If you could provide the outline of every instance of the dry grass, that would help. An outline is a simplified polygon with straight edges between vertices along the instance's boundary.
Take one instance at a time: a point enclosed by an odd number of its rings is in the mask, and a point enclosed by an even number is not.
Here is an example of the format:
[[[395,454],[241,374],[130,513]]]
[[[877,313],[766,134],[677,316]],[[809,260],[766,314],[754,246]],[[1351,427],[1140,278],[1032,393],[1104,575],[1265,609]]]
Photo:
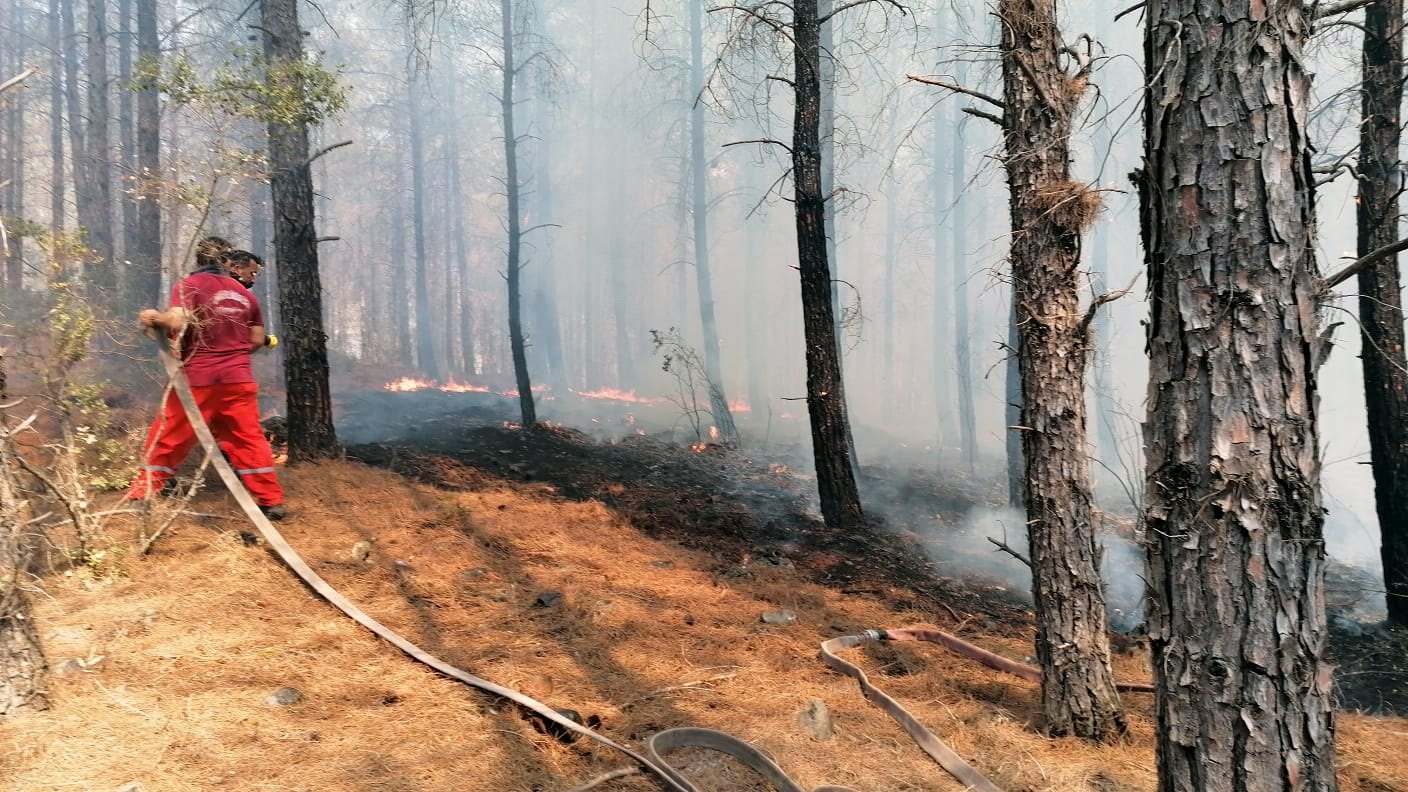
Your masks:
[[[438,491],[358,464],[334,463],[288,471],[285,480],[294,517],[279,527],[310,564],[368,612],[447,661],[560,706],[602,716],[607,734],[634,745],[663,727],[697,725],[724,729],[767,749],[805,787],[831,782],[879,792],[959,788],[846,680],[815,659],[820,640],[857,629],[947,618],[943,613],[891,612],[879,601],[810,585],[789,569],[759,565],[748,578],[720,578],[709,555],[646,539],[601,504],[567,502],[540,488],[499,483],[467,494]],[[0,723],[0,787],[17,790],[115,790],[136,781],[144,792],[209,789],[425,792],[563,790],[625,762],[593,745],[564,746],[537,732],[510,707],[419,666],[316,599],[262,548],[242,545],[237,521],[192,518],[179,523],[148,560],[127,560],[125,575],[104,581],[76,575],[47,578],[35,602],[51,662],[103,656],[92,670],[52,680],[53,709]],[[927,647],[895,646],[858,656],[873,678],[998,784],[1011,791],[1148,790],[1155,786],[1148,700],[1130,696],[1132,735],[1123,745],[1103,746],[1042,738],[1029,728],[1037,701],[1031,686]],[[1339,720],[1345,792],[1408,789],[1408,722],[1346,716]],[[683,757],[705,789],[757,790],[739,769],[708,754]],[[811,697],[825,701],[838,727],[835,739],[819,744],[794,721]],[[1028,654],[1026,641],[965,635],[1010,657]],[[795,609],[800,620],[786,628],[761,624],[759,613],[780,607]],[[303,691],[303,702],[282,708],[265,702],[270,692],[287,685]],[[234,513],[227,495],[211,492],[197,504],[203,512]],[[648,790],[654,785],[638,776],[602,786],[602,790]],[[1122,677],[1143,677],[1140,661],[1120,657]],[[355,561],[350,550],[362,539],[374,544],[367,561]],[[548,590],[564,595],[550,608],[534,604]]]

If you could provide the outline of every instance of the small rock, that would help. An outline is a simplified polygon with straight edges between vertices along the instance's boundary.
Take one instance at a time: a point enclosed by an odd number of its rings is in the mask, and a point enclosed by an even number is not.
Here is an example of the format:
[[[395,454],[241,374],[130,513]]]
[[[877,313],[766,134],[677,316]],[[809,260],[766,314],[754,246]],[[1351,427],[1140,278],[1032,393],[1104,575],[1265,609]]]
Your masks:
[[[685,613],[682,620],[687,625],[694,625],[696,622],[694,615],[691,613]]]
[[[372,543],[367,540],[362,540],[355,543],[350,550],[350,554],[353,560],[359,563],[365,562],[369,556],[372,548]]]
[[[249,531],[241,530],[238,535],[242,543],[246,546],[256,546],[259,542],[259,537],[254,533]]]
[[[796,719],[799,725],[820,741],[830,740],[835,734],[832,720],[829,710],[823,701],[817,698],[812,698],[802,710],[798,712]]]
[[[556,605],[563,599],[563,594],[560,592],[546,592],[537,597],[534,604],[538,607],[548,608]]]
[[[782,610],[764,612],[760,617],[762,622],[774,625],[788,625],[794,623],[798,616],[792,611],[784,609]]]
[[[675,562],[668,560],[652,560],[647,564],[651,567],[659,569],[673,569],[675,566]]]
[[[484,579],[488,573],[484,567],[465,570],[460,573],[460,577],[466,581],[478,581]]]
[[[290,687],[282,687],[277,690],[266,698],[266,702],[272,705],[281,706],[285,706],[298,703],[303,700],[303,696],[301,692],[294,688]]]
[[[57,676],[74,676],[87,670],[81,662],[71,658],[60,662],[52,668],[52,673]]]
[[[144,788],[141,783],[134,781],[126,784],[116,789],[115,792],[144,792]]]

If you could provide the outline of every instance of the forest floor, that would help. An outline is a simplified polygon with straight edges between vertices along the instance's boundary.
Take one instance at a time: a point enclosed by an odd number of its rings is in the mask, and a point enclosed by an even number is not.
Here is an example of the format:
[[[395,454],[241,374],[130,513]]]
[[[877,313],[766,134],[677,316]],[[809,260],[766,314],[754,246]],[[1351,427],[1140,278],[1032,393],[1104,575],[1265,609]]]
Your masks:
[[[874,627],[935,625],[1014,660],[1027,660],[1033,643],[1030,608],[1003,575],[980,571],[993,548],[966,514],[997,499],[991,487],[891,461],[865,467],[866,486],[914,515],[862,533],[829,532],[809,504],[811,483],[784,454],[672,443],[638,415],[612,415],[595,437],[559,425],[527,433],[511,425],[513,402],[490,394],[352,392],[339,399],[339,428],[349,443],[347,459],[283,470],[291,517],[277,527],[313,568],[369,613],[441,659],[547,702],[601,718],[603,733],[633,746],[666,727],[694,725],[724,729],[766,750],[806,788],[829,782],[871,792],[961,789],[848,680],[816,659],[820,641]],[[563,745],[510,707],[409,660],[312,595],[255,538],[219,484],[197,495],[146,557],[129,550],[143,525],[137,515],[117,515],[110,524],[114,552],[97,568],[56,568],[37,582],[32,601],[53,672],[51,709],[0,722],[0,788],[20,790],[404,790],[408,792],[562,792],[628,762],[585,741]],[[1113,792],[1155,788],[1150,697],[1127,693],[1129,739],[1106,746],[1040,736],[1037,687],[927,645],[881,644],[851,653],[873,680],[1004,790]],[[1405,636],[1351,618],[1369,582],[1337,567],[1331,577],[1341,788],[1349,792],[1408,791],[1408,696]],[[745,792],[770,788],[720,756],[686,750],[673,758],[705,791]],[[1149,678],[1147,651],[1138,640],[1116,634],[1116,675],[1135,682]],[[657,788],[636,775],[596,786],[604,792]],[[831,731],[802,724],[816,700],[830,715]],[[284,706],[269,698],[284,686],[300,691],[300,700]],[[790,624],[769,624],[761,616],[784,609],[796,615]]]

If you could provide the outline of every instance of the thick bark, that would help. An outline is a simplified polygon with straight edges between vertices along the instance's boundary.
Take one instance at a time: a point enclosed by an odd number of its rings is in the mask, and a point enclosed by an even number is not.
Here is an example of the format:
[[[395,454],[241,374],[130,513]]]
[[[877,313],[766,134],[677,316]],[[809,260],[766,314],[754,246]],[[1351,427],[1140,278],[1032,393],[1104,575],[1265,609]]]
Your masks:
[[[291,122],[272,119],[267,124],[280,310],[282,324],[290,462],[298,462],[336,455],[339,449],[333,424],[322,295],[314,217],[314,202],[307,123],[299,118]],[[280,79],[278,66],[302,60],[302,30],[298,21],[296,0],[261,0],[261,13],[265,56],[271,67],[269,79]]]
[[[1084,72],[1071,76],[1062,68],[1061,39],[1054,0],[1003,0],[999,6],[1004,85],[1004,162],[1009,181],[1012,236],[1010,255],[1018,334],[1018,357],[1022,387],[1021,425],[1025,468],[1025,498],[1036,617],[1036,653],[1042,672],[1042,696],[1047,732],[1106,741],[1126,731],[1110,662],[1086,436],[1085,370],[1089,356],[1087,330],[1080,304],[1080,236],[1095,211],[1089,188],[1071,180],[1069,145],[1073,117],[1083,93]]]
[[[690,125],[690,153],[692,178],[693,250],[705,365],[709,391],[711,412],[716,426],[724,440],[737,442],[739,436],[726,396],[718,328],[715,313],[707,219],[709,208],[707,176],[709,168],[705,153],[704,107],[701,101],[694,101],[691,108]],[[690,87],[692,96],[696,96],[704,87],[702,3],[690,3],[690,24],[691,58]]]
[[[162,184],[160,158],[160,100],[154,81],[144,83],[136,98],[136,115],[137,177],[141,198],[137,205],[137,231],[133,249],[127,253],[131,268],[128,278],[133,290],[143,296],[143,304],[161,305],[162,249]],[[153,72],[160,67],[160,41],[157,20],[157,0],[136,0],[138,63],[143,68]]]
[[[807,397],[820,504],[824,520],[830,528],[850,529],[859,526],[864,519],[852,464],[841,385],[841,377],[825,226],[825,196],[822,190],[820,127],[821,65],[817,0],[798,0],[794,4],[794,23],[795,93],[792,156],[796,228],[807,369]]]
[[[22,539],[24,509],[17,489],[8,449],[0,449],[0,506],[0,716],[23,710],[41,710],[47,708],[44,679],[47,668],[28,600],[19,580],[26,570]],[[8,439],[0,439],[0,443],[9,443]]]
[[[513,0],[501,0],[503,55],[501,105],[504,133],[505,161],[505,182],[507,197],[507,223],[508,227],[507,278],[510,346],[520,406],[523,429],[532,428],[536,423],[536,412],[527,363],[521,316],[521,225],[520,207],[521,189],[518,175],[517,140],[514,122],[514,90],[519,66],[515,60],[513,9]]]
[[[1004,417],[1006,425],[1005,443],[1006,478],[1009,508],[1019,511],[1025,509],[1025,467],[1023,450],[1022,407],[1023,403],[1021,373],[1017,350],[1020,344],[1018,326],[1017,293],[1014,288],[1009,301],[1009,318],[1006,341],[1007,351],[1004,367]]]
[[[1398,258],[1395,254],[1358,274],[1359,316],[1363,339],[1362,361],[1372,466],[1389,620],[1408,625],[1408,381],[1401,285]],[[1400,180],[1400,106],[1404,73],[1403,40],[1404,0],[1378,0],[1365,9],[1363,50],[1362,117],[1359,153],[1358,253],[1359,257],[1397,241]]]
[[[89,280],[95,296],[112,295],[117,286],[117,265],[114,255],[112,211],[110,121],[108,89],[109,78],[107,52],[108,30],[106,16],[107,0],[87,0],[87,127],[85,142],[87,189],[80,199],[80,223],[87,232],[86,243],[91,250]]]
[[[1316,371],[1320,356],[1312,174],[1306,135],[1310,77],[1301,67],[1308,26],[1300,3],[1226,2],[1213,9],[1195,0],[1162,0],[1146,7],[1145,66],[1151,82],[1145,104],[1145,159],[1141,187],[1150,302],[1145,510],[1151,598],[1148,626],[1154,658],[1158,772],[1161,792],[1249,792],[1336,790],[1331,666],[1324,661],[1326,626]]]

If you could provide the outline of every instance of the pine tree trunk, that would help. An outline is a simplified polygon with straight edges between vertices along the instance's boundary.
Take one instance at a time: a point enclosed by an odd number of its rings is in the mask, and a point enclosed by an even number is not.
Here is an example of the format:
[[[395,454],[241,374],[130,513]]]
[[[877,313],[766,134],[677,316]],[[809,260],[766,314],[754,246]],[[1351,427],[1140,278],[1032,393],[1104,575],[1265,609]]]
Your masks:
[[[1224,2],[1214,10],[1197,0],[1161,0],[1146,7],[1146,73],[1152,77],[1145,105],[1145,171],[1141,180],[1144,238],[1150,295],[1146,517],[1151,603],[1149,630],[1154,657],[1157,761],[1161,792],[1313,792],[1337,789],[1331,668],[1325,661],[1324,547],[1316,370],[1320,360],[1313,184],[1307,136],[1310,76],[1301,68],[1308,24],[1300,3]]]
[[[1408,626],[1408,379],[1399,262],[1396,254],[1358,274],[1359,322],[1363,335],[1362,363],[1377,513],[1382,539],[1381,547],[1389,620]],[[1400,173],[1400,106],[1404,76],[1403,38],[1404,0],[1378,0],[1366,7],[1363,48],[1362,117],[1359,161],[1358,252],[1361,256],[1398,240]]]
[[[415,325],[417,361],[419,371],[432,381],[440,381],[442,374],[434,349],[434,328],[430,308],[428,262],[426,253],[424,122],[420,93],[423,86],[423,76],[417,64],[418,53],[412,39],[411,20],[407,18],[405,38],[407,53],[407,101],[409,132],[409,152],[412,183],[412,220],[415,258]]]
[[[1062,38],[1056,23],[1054,0],[1003,0],[1000,4],[1004,92],[1004,163],[1009,183],[1012,238],[1010,256],[1018,329],[1018,358],[1022,388],[1021,433],[1025,463],[1025,499],[1036,614],[1036,655],[1042,671],[1042,700],[1048,733],[1109,741],[1126,730],[1111,668],[1086,439],[1085,369],[1089,358],[1088,331],[1080,304],[1080,235],[1093,219],[1099,203],[1087,186],[1071,180],[1069,142],[1073,119],[1084,89],[1084,72],[1070,75],[1062,69]]]
[[[970,325],[967,286],[969,276],[967,264],[967,207],[970,198],[965,195],[967,177],[965,119],[960,118],[954,128],[951,148],[950,191],[952,198],[952,244],[951,259],[953,306],[955,388],[957,396],[959,436],[963,459],[970,474],[975,471],[977,446],[971,342],[972,329]],[[966,82],[968,71],[965,64],[959,64],[955,77],[961,85]]]
[[[708,182],[708,164],[705,153],[705,121],[702,101],[694,101],[691,108],[690,127],[690,152],[692,180],[693,238],[694,259],[706,374],[708,381],[711,412],[716,426],[725,441],[736,442],[739,436],[728,402],[724,380],[718,327],[716,318],[707,221],[709,209]],[[703,10],[700,3],[690,3],[691,70],[690,75],[691,96],[697,96],[704,86],[703,47]]]
[[[28,91],[16,90],[4,117],[6,122],[4,155],[6,159],[5,175],[7,196],[4,214],[16,219],[26,219],[25,192],[26,187],[25,170],[25,123]],[[7,78],[22,73],[26,66],[27,40],[30,36],[23,6],[17,1],[11,3],[13,25],[11,46],[7,47],[10,59],[5,61]],[[17,295],[23,285],[23,236],[8,236],[8,255],[4,262],[3,289]]]
[[[19,580],[26,570],[22,538],[24,509],[17,489],[8,448],[0,448],[0,717],[22,710],[40,710],[48,708],[43,682],[47,666],[39,641],[29,602]],[[0,384],[4,380],[2,367],[0,367]]]
[[[63,50],[63,38],[61,20],[60,0],[48,0],[47,35],[50,52],[48,80],[50,89],[49,103],[50,188],[50,230],[56,232],[64,228],[66,213],[66,188],[64,152],[64,114],[65,106]]]
[[[792,155],[796,227],[807,369],[807,397],[821,511],[828,528],[849,530],[860,526],[864,520],[851,458],[841,386],[841,377],[825,226],[825,197],[822,190],[820,126],[821,68],[820,37],[817,0],[795,0],[794,11],[795,98]]]
[[[290,462],[298,462],[336,455],[339,450],[334,428],[329,385],[329,372],[323,318],[323,302],[314,219],[314,202],[307,123],[301,120],[285,121],[271,119],[268,124],[269,152],[281,319],[282,323]],[[271,67],[270,79],[279,79],[279,66],[302,60],[302,30],[298,21],[296,0],[261,0],[265,56]]]
[[[526,359],[526,350],[521,318],[521,222],[520,209],[521,187],[518,177],[517,140],[514,122],[514,90],[518,65],[515,60],[513,0],[501,0],[503,56],[501,106],[504,131],[508,237],[507,280],[510,348],[521,413],[523,429],[532,429],[536,424],[536,411]]]
[[[447,153],[451,220],[452,246],[455,267],[459,276],[459,312],[460,350],[463,361],[462,372],[466,379],[475,376],[476,342],[473,330],[473,306],[470,289],[469,249],[464,215],[466,210],[461,179],[457,131],[451,131],[447,137]],[[449,105],[453,109],[456,105],[452,93]]]
[[[128,256],[132,268],[129,274],[129,282],[144,304],[161,305],[162,255],[162,178],[160,160],[160,101],[154,80],[145,80],[136,98],[136,115],[137,177],[141,199],[137,204],[137,231],[134,242],[135,246]],[[138,65],[150,75],[160,68],[160,42],[157,19],[157,0],[136,0]]]
[[[96,296],[113,294],[118,283],[113,237],[111,174],[110,115],[109,111],[106,0],[88,0],[87,31],[87,130],[85,138],[86,169],[88,194],[79,207],[87,210],[81,222],[87,233],[86,242],[92,253],[89,280]]]

